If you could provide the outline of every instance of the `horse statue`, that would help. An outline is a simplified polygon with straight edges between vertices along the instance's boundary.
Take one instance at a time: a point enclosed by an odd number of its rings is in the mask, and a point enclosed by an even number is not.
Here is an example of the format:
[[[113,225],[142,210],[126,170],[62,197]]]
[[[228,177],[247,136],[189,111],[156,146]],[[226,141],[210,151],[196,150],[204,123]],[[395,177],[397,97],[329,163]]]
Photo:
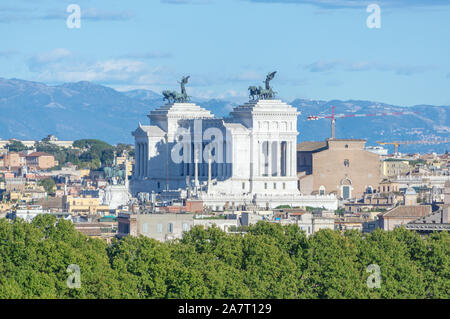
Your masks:
[[[176,98],[176,96],[177,92],[168,90],[164,90],[162,93],[163,97],[163,101],[167,100],[167,101],[169,104],[175,102]]]
[[[249,86],[248,89],[249,93],[249,97],[251,100],[264,99],[271,99],[275,97],[276,93],[270,86],[270,81],[275,77],[276,71],[275,71],[268,74],[265,81],[263,81],[265,84],[265,88],[264,88],[260,86],[256,87],[257,86]]]
[[[249,97],[252,101],[253,100],[257,99],[259,95],[258,88],[255,86],[249,86],[248,91],[249,89]]]

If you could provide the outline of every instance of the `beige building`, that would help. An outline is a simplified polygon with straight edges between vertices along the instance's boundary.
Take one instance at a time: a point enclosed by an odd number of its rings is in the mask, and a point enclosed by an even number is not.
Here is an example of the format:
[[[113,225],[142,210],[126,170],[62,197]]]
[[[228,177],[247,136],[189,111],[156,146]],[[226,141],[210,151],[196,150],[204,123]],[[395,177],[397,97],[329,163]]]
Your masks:
[[[99,198],[89,197],[76,197],[67,195],[63,197],[63,205],[66,210],[70,213],[91,214],[98,214],[98,213],[102,214],[109,213],[109,205],[101,205]]]
[[[393,181],[389,179],[383,179],[380,183],[378,188],[378,192],[383,192],[381,193],[388,192],[399,192],[400,188],[397,182]]]
[[[297,145],[297,169],[299,180],[299,186],[300,192],[307,195],[312,194],[328,194],[333,193],[340,198],[346,199],[353,198],[360,198],[368,190],[377,190],[381,179],[379,155],[368,151],[364,150],[366,140],[356,139],[328,139],[323,142],[304,142]]]
[[[395,227],[401,226],[418,219],[429,215],[433,212],[430,205],[415,205],[413,206],[398,206],[384,213],[378,214],[378,227],[387,230],[394,230]]]
[[[120,213],[118,217],[118,236],[122,237],[127,235],[136,236],[143,235],[163,242],[172,239],[182,238],[183,232],[189,231],[194,225],[194,214],[185,213],[141,214],[136,214]]]
[[[413,188],[409,187],[405,192],[403,196],[404,198],[404,203],[402,203],[406,206],[410,206],[417,205],[417,202],[418,196],[416,192]]]
[[[11,152],[10,153],[0,156],[0,167],[9,167],[16,168],[21,167],[26,165],[26,159],[25,154],[21,153]]]
[[[397,159],[387,159],[382,162],[382,172],[384,176],[389,177],[396,177],[394,176],[402,175],[408,173],[411,169],[410,164],[409,166],[409,161],[405,160]]]
[[[48,169],[58,165],[58,164],[53,155],[42,152],[34,152],[26,156],[26,160],[27,166],[28,166],[32,168],[43,169]]]

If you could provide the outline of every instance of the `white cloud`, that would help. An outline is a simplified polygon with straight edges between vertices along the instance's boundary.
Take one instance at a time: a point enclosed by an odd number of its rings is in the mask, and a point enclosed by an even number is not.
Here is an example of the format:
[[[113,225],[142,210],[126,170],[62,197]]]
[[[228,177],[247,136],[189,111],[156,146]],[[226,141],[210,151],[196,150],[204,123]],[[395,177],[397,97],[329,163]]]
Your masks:
[[[388,64],[376,62],[364,61],[359,61],[353,62],[347,61],[337,60],[335,61],[317,61],[308,65],[304,66],[304,69],[313,72],[330,72],[336,70],[341,70],[353,72],[370,71],[372,70],[377,71],[389,71],[394,72],[398,75],[404,75],[408,76],[416,74],[423,73],[430,70],[436,69],[438,67],[431,65],[404,65]]]
[[[81,8],[81,19],[85,20],[94,21],[124,21],[132,19],[134,17],[134,13],[127,11],[113,11],[103,10],[95,8],[85,8],[87,9]],[[36,19],[50,20],[57,19],[63,19],[63,20],[67,19],[68,13],[64,10],[52,10],[36,17]]]
[[[64,48],[56,48],[54,50],[37,54],[33,56],[28,60],[28,64],[31,71],[40,71],[44,67],[50,64],[59,62],[71,55],[70,51]]]
[[[172,69],[165,67],[157,66],[151,67],[143,61],[135,59],[115,58],[96,60],[85,59],[76,56],[68,50],[63,48],[59,48],[51,51],[37,54],[28,59],[28,64],[29,70],[35,74],[35,80],[51,83],[86,81],[100,82],[101,84],[139,86],[176,84],[174,73]]]
[[[130,53],[120,56],[123,58],[142,59],[151,59],[164,58],[168,58],[172,57],[172,54],[165,52],[154,51],[152,52]]]
[[[442,6],[446,6],[450,5],[450,2],[447,0],[374,0],[306,0],[246,0],[248,1],[258,3],[272,3],[295,4],[305,4],[314,5],[322,8],[329,9],[361,8],[373,3],[377,3],[381,6],[388,7],[421,7]]]
[[[47,11],[43,10],[38,7],[8,7],[4,6],[0,8],[0,23],[23,22],[27,22],[35,20],[66,20],[68,16],[66,10],[66,6],[62,6],[57,10],[51,10]],[[95,8],[84,8],[84,5],[81,10],[81,19],[89,21],[125,21],[130,20],[135,16],[133,12],[129,11],[114,11]]]
[[[342,62],[336,61],[317,61],[315,62],[310,64],[304,67],[305,69],[310,71],[311,72],[327,72],[332,70],[336,68]]]
[[[265,75],[263,73],[250,70],[249,71],[245,71],[235,75],[229,77],[228,80],[232,82],[238,81],[242,81],[246,82],[251,81],[255,81],[259,80],[264,79]]]

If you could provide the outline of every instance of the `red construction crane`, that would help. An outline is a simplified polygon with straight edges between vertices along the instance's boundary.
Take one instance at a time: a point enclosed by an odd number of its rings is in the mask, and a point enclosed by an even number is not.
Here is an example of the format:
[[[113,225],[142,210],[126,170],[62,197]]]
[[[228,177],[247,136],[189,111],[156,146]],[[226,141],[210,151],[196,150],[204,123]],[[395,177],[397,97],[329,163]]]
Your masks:
[[[307,121],[308,120],[331,119],[331,138],[334,139],[335,137],[335,126],[336,120],[337,118],[356,117],[380,116],[402,115],[409,114],[419,114],[419,112],[386,112],[382,113],[360,114],[335,114],[335,106],[332,106],[332,114],[330,115],[311,115],[307,117]]]

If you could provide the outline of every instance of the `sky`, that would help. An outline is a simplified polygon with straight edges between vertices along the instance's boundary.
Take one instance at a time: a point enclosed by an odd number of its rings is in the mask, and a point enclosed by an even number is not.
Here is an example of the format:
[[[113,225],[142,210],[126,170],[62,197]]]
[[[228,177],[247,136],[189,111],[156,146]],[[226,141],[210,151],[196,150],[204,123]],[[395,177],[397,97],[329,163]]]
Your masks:
[[[281,98],[290,101],[296,98],[328,100],[335,99],[354,99],[369,100],[405,106],[421,104],[450,105],[450,0],[385,0],[375,1],[353,0],[95,0],[1,0],[0,5],[0,77],[38,81],[53,85],[67,82],[90,81],[120,90],[148,89],[160,92],[165,89],[178,89],[178,82],[183,75],[189,75],[188,94],[195,97],[240,100],[246,99],[248,85],[261,85],[268,72],[278,71],[271,85]],[[72,12],[66,12],[69,4],[76,4],[81,8],[80,28],[68,28],[67,21]],[[367,21],[374,11],[367,12],[368,5],[377,4],[380,9],[380,28],[369,28]]]

